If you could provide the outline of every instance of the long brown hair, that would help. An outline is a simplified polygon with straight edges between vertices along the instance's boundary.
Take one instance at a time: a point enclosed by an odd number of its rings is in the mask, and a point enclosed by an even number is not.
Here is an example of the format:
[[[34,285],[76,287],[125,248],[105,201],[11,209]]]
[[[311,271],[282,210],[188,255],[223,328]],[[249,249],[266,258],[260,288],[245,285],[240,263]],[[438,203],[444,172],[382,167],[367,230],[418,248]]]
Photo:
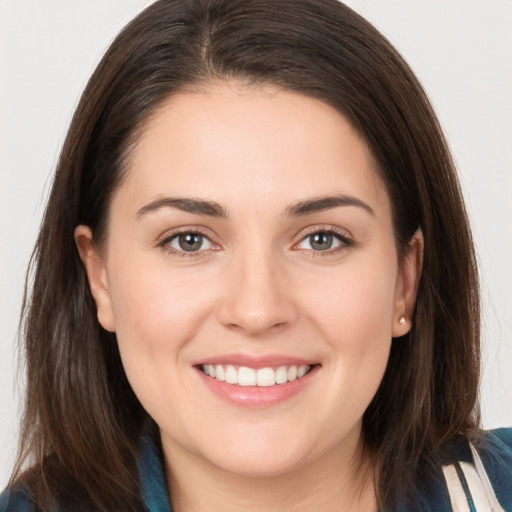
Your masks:
[[[390,508],[414,495],[419,481],[440,458],[445,441],[476,432],[478,413],[476,406],[479,370],[479,292],[474,252],[468,221],[454,166],[439,124],[422,87],[402,58],[376,29],[338,0],[160,0],[146,9],[119,34],[94,72],[77,107],[61,154],[31,265],[33,282],[24,304],[23,338],[27,364],[27,392],[18,463],[10,484],[26,480],[39,507],[48,508],[53,501],[84,500],[101,510],[135,510],[139,504],[136,467],[137,445],[147,415],[131,390],[123,370],[114,335],[102,329],[96,319],[95,307],[72,235],[77,224],[90,225],[96,242],[101,242],[108,227],[109,201],[122,179],[126,161],[147,118],[172,94],[214,81],[236,79],[258,84],[272,84],[323,100],[338,109],[364,137],[374,155],[392,201],[395,232],[399,253],[418,228],[423,232],[425,244],[422,273],[410,334],[394,341],[383,382],[363,418],[363,436],[373,455],[378,503]],[[21,472],[28,459],[34,469],[29,473]]]

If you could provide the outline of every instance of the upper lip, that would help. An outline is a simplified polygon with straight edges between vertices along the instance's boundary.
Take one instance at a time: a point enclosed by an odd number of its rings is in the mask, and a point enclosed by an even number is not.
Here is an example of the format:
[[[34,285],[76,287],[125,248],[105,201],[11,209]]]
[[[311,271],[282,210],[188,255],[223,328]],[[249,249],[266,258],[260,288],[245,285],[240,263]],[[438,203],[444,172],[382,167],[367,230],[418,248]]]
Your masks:
[[[272,355],[256,356],[245,354],[227,354],[217,356],[207,357],[196,362],[193,366],[210,365],[225,365],[242,366],[257,369],[268,367],[291,366],[311,365],[318,364],[318,362],[297,357],[275,354]]]

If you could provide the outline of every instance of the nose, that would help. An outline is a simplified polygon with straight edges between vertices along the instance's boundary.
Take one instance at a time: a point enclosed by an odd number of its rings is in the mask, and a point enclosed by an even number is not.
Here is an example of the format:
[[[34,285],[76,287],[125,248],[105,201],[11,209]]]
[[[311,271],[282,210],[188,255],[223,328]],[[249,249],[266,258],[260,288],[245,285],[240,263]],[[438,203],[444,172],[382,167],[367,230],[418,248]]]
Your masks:
[[[244,332],[247,336],[256,337],[261,337],[272,331],[285,328],[294,322],[298,315],[298,311],[293,296],[293,288],[283,263],[273,256],[271,251],[260,250],[233,259],[226,277],[224,298],[219,309],[219,319],[224,326]]]

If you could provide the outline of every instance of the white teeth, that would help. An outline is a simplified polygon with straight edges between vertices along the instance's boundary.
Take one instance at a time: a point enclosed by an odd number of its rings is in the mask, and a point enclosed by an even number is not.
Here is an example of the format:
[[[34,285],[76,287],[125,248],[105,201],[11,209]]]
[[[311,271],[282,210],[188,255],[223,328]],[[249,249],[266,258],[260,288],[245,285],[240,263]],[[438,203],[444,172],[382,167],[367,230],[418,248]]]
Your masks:
[[[276,384],[282,384],[287,382],[288,380],[288,374],[287,367],[285,366],[281,366],[277,369],[275,379]]]
[[[225,375],[225,382],[229,383],[230,384],[238,384],[238,373],[234,366],[230,365],[229,364],[226,368]]]
[[[297,377],[300,378],[304,376],[307,372],[309,368],[307,365],[303,365],[299,367],[297,373]]]
[[[225,374],[224,369],[222,365],[216,365],[215,367],[215,371],[216,375],[215,376],[217,380],[221,381],[225,381]]]
[[[262,368],[257,371],[256,377],[257,385],[264,387],[271,386],[275,385],[276,381],[276,372],[271,368]]]
[[[237,368],[233,365],[203,365],[201,368],[204,373],[217,380],[232,384],[243,386],[251,386],[268,387],[293,381],[306,375],[311,369],[311,365],[291,366],[280,366],[277,368],[267,367],[256,370],[248,367],[242,366]]]
[[[241,386],[256,386],[256,373],[253,369],[246,367],[240,367],[238,373],[238,384]]]

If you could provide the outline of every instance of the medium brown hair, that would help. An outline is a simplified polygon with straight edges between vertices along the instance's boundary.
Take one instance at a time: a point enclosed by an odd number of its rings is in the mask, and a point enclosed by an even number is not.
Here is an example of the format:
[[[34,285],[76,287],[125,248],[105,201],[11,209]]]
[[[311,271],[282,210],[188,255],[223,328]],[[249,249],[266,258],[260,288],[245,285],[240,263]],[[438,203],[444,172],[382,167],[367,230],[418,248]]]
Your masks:
[[[479,369],[479,294],[474,252],[468,221],[454,166],[439,124],[423,89],[403,59],[375,28],[338,0],[161,0],[148,7],[119,34],[94,72],[77,107],[59,161],[32,262],[33,284],[25,299],[23,333],[27,365],[27,392],[18,463],[11,484],[27,479],[35,500],[43,509],[55,500],[71,503],[73,499],[89,502],[101,510],[135,510],[139,504],[136,465],[137,445],[147,415],[130,388],[120,361],[115,335],[100,328],[84,269],[74,243],[74,228],[81,223],[90,226],[97,244],[106,234],[110,201],[122,178],[130,152],[148,117],[172,94],[216,81],[235,79],[256,84],[272,84],[323,100],[343,114],[366,140],[391,197],[397,246],[400,254],[416,230],[421,228],[424,239],[423,267],[410,334],[393,341],[386,376],[363,418],[363,436],[373,455],[378,503],[388,508],[415,495],[419,482],[440,459],[445,441],[476,432],[478,416],[476,406]],[[34,471],[22,474],[21,468],[28,458],[33,463]]]

